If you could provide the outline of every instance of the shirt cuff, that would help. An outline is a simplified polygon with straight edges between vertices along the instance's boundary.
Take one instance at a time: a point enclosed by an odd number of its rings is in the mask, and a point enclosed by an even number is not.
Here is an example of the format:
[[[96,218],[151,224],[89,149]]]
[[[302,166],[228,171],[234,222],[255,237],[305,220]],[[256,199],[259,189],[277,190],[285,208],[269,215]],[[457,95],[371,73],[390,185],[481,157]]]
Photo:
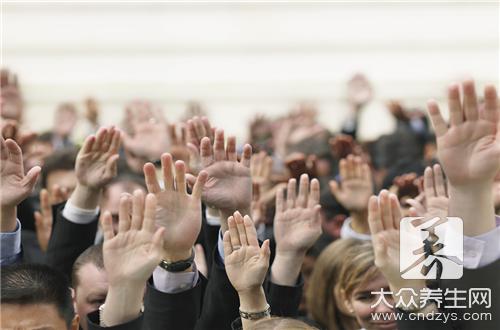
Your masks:
[[[500,227],[498,226],[491,231],[481,235],[473,237],[464,236],[464,256],[463,267],[469,269],[475,269],[486,266],[500,259]]]
[[[178,272],[180,273],[169,272],[160,267],[156,267],[153,273],[153,279],[154,287],[159,291],[169,294],[173,294],[178,293],[189,290],[196,286],[199,276],[195,263],[193,262],[193,272]]]
[[[220,226],[220,217],[213,216],[209,215],[207,211],[205,209],[205,213],[207,224],[211,226]]]
[[[14,263],[20,259],[21,255],[21,225],[20,221],[16,218],[16,227],[15,231],[11,232],[0,232],[0,265],[6,265]]]
[[[88,224],[95,221],[96,217],[99,213],[99,208],[93,209],[84,209],[74,206],[69,200],[65,205],[62,213],[63,217],[72,222],[78,224]]]
[[[351,224],[352,224],[352,220],[351,218],[347,218],[343,223],[343,224],[340,231],[340,237],[344,239],[351,238],[367,241],[371,241],[371,236],[372,235],[359,233],[353,230]]]

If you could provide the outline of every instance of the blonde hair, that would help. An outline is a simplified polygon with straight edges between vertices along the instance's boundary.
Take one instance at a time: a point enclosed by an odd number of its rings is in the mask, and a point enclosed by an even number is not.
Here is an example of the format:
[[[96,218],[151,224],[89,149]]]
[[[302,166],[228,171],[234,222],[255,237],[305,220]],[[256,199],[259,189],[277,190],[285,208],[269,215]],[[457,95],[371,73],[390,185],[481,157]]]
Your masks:
[[[353,239],[340,239],[330,244],[319,256],[310,279],[307,292],[307,306],[310,317],[324,327],[330,330],[347,329],[355,329],[359,327],[355,318],[347,314],[343,302],[339,301],[340,297],[350,297],[356,288],[366,281],[375,277],[379,272],[374,263],[374,256],[372,244],[370,242]]]
[[[291,329],[296,330],[317,330],[317,328],[311,326],[301,321],[295,319],[279,317],[271,317],[257,322],[250,327],[249,330],[287,330]]]

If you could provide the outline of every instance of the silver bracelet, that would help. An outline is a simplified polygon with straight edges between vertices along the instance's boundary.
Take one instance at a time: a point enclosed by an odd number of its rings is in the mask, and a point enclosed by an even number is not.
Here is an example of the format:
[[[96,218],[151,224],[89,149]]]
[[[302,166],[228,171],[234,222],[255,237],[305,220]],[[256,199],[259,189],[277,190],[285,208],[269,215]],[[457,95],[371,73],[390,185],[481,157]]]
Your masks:
[[[270,305],[269,304],[265,304],[267,305],[265,310],[264,311],[256,312],[245,312],[240,309],[239,308],[240,317],[244,319],[251,320],[256,320],[271,316],[270,310],[271,311]]]

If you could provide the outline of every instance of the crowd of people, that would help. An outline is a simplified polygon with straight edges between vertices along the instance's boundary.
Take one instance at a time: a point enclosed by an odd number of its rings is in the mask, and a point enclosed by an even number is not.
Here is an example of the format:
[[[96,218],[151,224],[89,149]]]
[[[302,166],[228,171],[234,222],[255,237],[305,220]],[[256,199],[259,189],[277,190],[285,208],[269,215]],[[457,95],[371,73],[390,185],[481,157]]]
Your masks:
[[[445,121],[436,101],[428,101],[427,112],[407,108],[399,101],[385,103],[397,124],[394,132],[369,142],[358,139],[359,116],[374,97],[371,85],[363,75],[355,75],[348,83],[348,100],[351,111],[340,132],[332,133],[318,122],[315,106],[305,103],[280,118],[256,117],[249,125],[248,143],[242,143],[219,127],[214,128],[200,104],[191,104],[180,122],[173,123],[156,104],[140,99],[126,105],[122,121],[110,126],[100,125],[100,106],[95,99],[85,100],[85,116],[79,115],[74,103],[62,103],[56,111],[53,130],[35,134],[23,119],[24,106],[21,85],[13,72],[1,70],[1,221],[1,329],[245,329],[326,329],[330,330],[423,329],[500,329],[500,130],[500,110],[496,88],[488,84],[480,96],[472,79],[448,86],[449,123]],[[421,275],[436,274],[436,279],[406,278],[400,268],[400,233],[408,216],[421,233],[415,237],[424,245],[416,254]],[[463,255],[452,256],[435,228],[447,222],[450,216],[463,220]],[[489,306],[469,303],[465,308],[449,296],[480,288],[490,291]],[[440,276],[450,259],[463,266],[463,273],[453,279]],[[76,124],[83,124],[83,139],[74,135]],[[414,318],[418,315],[451,315],[449,320],[433,317]],[[473,319],[469,316],[488,313],[490,318]],[[449,225],[445,237],[453,236]]]

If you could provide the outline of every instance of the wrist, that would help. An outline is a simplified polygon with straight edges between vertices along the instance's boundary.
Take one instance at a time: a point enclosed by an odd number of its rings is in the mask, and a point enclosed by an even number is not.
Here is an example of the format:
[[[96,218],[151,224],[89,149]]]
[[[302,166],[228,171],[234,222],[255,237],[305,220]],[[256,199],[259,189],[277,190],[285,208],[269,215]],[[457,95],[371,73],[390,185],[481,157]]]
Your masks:
[[[238,294],[240,302],[240,310],[249,313],[255,312],[259,312],[265,310],[267,306],[267,301],[261,284],[260,286],[246,290],[238,291]]]
[[[164,249],[162,257],[162,260],[169,262],[175,262],[179,261],[188,260],[191,256],[193,252],[193,248],[191,248],[187,250],[174,251],[170,251],[170,249]]]
[[[101,315],[102,321],[107,327],[125,323],[136,318],[140,315],[142,307],[143,296],[145,288],[145,282],[140,285],[124,281],[120,284],[114,285],[110,284],[106,298],[105,305]]]
[[[16,230],[17,224],[16,218],[17,216],[17,210],[16,206],[3,206],[2,204],[1,211],[1,215],[0,213],[1,218],[0,225],[0,232],[13,232]]]
[[[275,258],[271,267],[271,279],[272,283],[279,285],[286,286],[295,286],[300,273],[304,257],[305,257],[305,251],[280,251],[277,249]]]
[[[76,187],[71,195],[70,200],[73,205],[79,208],[84,209],[94,209],[98,207],[99,202],[102,188],[91,187],[77,183]]]

